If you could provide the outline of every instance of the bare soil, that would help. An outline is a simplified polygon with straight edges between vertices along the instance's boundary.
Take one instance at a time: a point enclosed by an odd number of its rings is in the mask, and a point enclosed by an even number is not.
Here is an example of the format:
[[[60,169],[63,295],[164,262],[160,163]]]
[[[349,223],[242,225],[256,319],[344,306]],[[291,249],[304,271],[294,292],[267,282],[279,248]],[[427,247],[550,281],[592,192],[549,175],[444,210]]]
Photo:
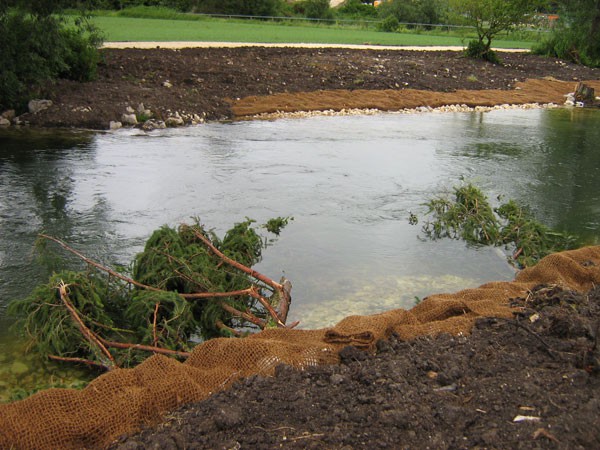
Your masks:
[[[47,88],[43,95],[55,102],[52,107],[36,114],[26,114],[22,118],[34,126],[107,129],[110,121],[119,121],[128,106],[136,109],[141,102],[159,119],[165,119],[175,112],[185,115],[195,114],[208,120],[221,120],[249,114],[279,110],[341,109],[347,107],[379,107],[383,109],[400,109],[416,105],[427,106],[436,102],[453,102],[475,104],[482,91],[488,92],[487,104],[507,104],[506,95],[527,79],[552,79],[570,82],[568,89],[572,90],[578,80],[600,80],[600,70],[522,53],[502,53],[503,66],[465,58],[461,52],[449,51],[362,50],[327,48],[323,49],[243,47],[239,48],[134,49],[103,49],[97,80],[89,83],[79,83],[62,80]],[[473,91],[474,95],[462,93],[457,97],[439,100],[437,93],[451,93],[458,90]],[[247,98],[258,96],[263,106],[247,109]],[[387,103],[374,106],[373,101],[383,90]],[[541,90],[534,95],[540,103],[547,102]],[[431,92],[430,97],[416,98],[415,92]],[[320,93],[320,98],[309,97],[304,93]],[[397,94],[399,98],[391,102],[390,92]],[[327,102],[322,101],[322,93],[329,93]],[[347,97],[353,98],[352,106],[348,104]],[[290,100],[280,95],[293,95]]]
[[[538,286],[527,299],[514,299],[514,305],[524,308],[512,319],[480,319],[470,336],[423,337],[407,343],[395,339],[379,342],[377,354],[371,355],[349,346],[341,351],[341,365],[316,367],[301,372],[281,365],[273,378],[252,377],[238,382],[231,388],[197,404],[188,405],[173,413],[160,426],[120,440],[111,447],[118,450],[165,449],[269,449],[277,448],[304,449],[427,449],[590,449],[600,447],[600,351],[597,340],[600,321],[600,287],[584,295],[554,286]]]

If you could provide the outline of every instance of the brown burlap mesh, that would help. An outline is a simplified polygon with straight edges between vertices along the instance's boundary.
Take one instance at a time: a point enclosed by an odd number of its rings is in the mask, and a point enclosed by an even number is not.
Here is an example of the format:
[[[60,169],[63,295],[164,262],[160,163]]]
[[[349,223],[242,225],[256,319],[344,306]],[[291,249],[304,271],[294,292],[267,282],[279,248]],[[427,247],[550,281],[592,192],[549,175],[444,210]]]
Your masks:
[[[371,350],[377,341],[395,332],[403,339],[410,339],[423,334],[452,333],[469,333],[476,317],[485,316],[511,317],[511,310],[507,304],[510,298],[526,295],[528,290],[539,284],[558,284],[566,288],[585,292],[600,283],[600,245],[551,255],[545,258],[537,266],[521,271],[514,282],[496,282],[450,294],[431,295],[409,311],[400,309],[369,316],[349,316],[332,328],[317,330],[270,329],[244,339],[215,339],[197,346],[184,364],[160,355],[152,356],[135,368],[114,370],[99,377],[82,390],[52,389],[38,393],[24,400],[0,406],[0,448],[35,449],[73,449],[105,447],[120,435],[134,431],[142,425],[156,423],[168,412],[182,404],[200,400],[217,391],[225,388],[237,379],[254,374],[271,375],[277,365],[283,363],[301,368],[311,365],[334,363],[338,361],[338,351],[349,344]]]

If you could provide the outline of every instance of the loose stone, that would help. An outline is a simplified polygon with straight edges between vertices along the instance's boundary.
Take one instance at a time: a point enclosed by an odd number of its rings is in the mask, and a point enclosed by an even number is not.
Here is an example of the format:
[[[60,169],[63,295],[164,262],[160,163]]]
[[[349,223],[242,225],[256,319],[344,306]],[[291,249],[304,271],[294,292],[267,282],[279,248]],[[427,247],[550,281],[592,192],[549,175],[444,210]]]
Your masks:
[[[51,100],[39,99],[34,99],[29,101],[28,105],[28,109],[30,113],[35,114],[48,108],[54,104]]]

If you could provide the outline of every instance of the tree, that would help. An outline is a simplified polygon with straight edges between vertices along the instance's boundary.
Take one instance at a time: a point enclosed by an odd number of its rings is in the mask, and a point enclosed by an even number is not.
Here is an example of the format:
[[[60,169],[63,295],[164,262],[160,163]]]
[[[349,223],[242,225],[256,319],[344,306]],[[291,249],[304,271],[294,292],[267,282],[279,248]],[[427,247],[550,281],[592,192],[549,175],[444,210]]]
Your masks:
[[[308,18],[313,19],[333,19],[333,13],[331,9],[329,0],[303,0],[305,1],[298,2],[293,5],[294,11]]]
[[[381,4],[378,9],[380,17],[385,20],[393,15],[400,23],[419,24],[435,24],[440,23],[442,16],[445,12],[442,2],[438,0],[393,0]]]
[[[63,0],[0,0],[0,110],[11,108],[22,110],[29,99],[42,93],[43,84],[60,77],[81,81],[86,81],[94,77],[99,56],[96,50],[102,40],[98,31],[81,16],[70,24],[62,14],[63,8],[67,2]]]
[[[558,4],[559,19],[548,39],[534,49],[536,53],[567,59],[574,62],[600,68],[600,0],[561,0]]]
[[[453,14],[459,19],[475,27],[477,34],[477,41],[470,41],[467,51],[468,56],[488,60],[494,62],[499,62],[495,54],[491,49],[492,41],[499,33],[512,30],[526,23],[531,20],[531,15],[536,12],[542,2],[539,0],[450,0],[450,7]]]
[[[203,13],[214,14],[242,15],[255,16],[272,16],[277,15],[278,11],[282,8],[283,0],[194,0],[191,5],[193,9]]]

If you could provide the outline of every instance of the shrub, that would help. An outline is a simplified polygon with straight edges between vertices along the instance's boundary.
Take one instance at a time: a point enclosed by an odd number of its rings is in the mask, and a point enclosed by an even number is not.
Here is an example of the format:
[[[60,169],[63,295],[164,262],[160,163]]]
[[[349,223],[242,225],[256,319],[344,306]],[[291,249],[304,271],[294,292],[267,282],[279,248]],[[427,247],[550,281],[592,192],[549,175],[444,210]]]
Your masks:
[[[398,19],[393,15],[389,15],[378,25],[378,29],[379,31],[388,32],[394,32],[398,30],[400,24],[399,23]]]
[[[39,2],[35,1],[9,9],[5,7],[0,10],[0,110],[11,108],[23,111],[28,100],[41,94],[44,84],[59,77],[64,77],[82,81],[94,78],[98,59],[97,48],[101,41],[100,34],[83,20],[78,20],[74,26],[69,25],[58,9],[51,9],[52,4],[56,8],[57,2]]]
[[[494,64],[499,64],[501,63],[496,53],[482,42],[477,40],[473,40],[468,43],[468,47],[464,50],[467,57],[478,59],[482,59],[490,62]]]
[[[587,0],[577,0],[568,3],[564,3],[559,11],[560,18],[549,37],[532,49],[534,53],[561,58],[593,67],[600,67],[600,9],[592,4]]]
[[[390,16],[394,16],[400,23],[421,24],[435,24],[440,22],[441,16],[443,9],[437,0],[393,0],[384,3],[378,8],[379,14],[384,20]]]
[[[253,16],[275,16],[283,6],[283,0],[194,0],[191,5],[194,10],[198,12],[212,14],[246,15]]]
[[[305,17],[315,19],[333,19],[333,14],[328,0],[305,0],[295,3],[293,6],[293,11],[297,14],[299,14]]]
[[[336,10],[336,14],[339,16],[353,18],[357,19],[362,18],[373,18],[377,17],[378,13],[376,8],[371,5],[363,3],[359,0],[347,0],[340,6]]]

